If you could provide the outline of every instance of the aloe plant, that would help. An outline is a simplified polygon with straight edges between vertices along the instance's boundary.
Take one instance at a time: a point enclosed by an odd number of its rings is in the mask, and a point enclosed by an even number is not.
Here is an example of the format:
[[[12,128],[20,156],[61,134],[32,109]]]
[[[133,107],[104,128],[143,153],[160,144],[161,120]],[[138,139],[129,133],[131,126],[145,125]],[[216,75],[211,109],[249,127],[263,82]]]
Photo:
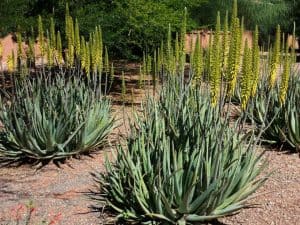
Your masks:
[[[17,83],[15,94],[8,101],[3,99],[0,102],[0,120],[4,126],[0,136],[0,159],[16,161],[30,159],[40,161],[55,159],[61,159],[82,153],[89,152],[104,144],[108,135],[114,126],[114,120],[111,114],[111,110],[110,101],[103,96],[97,96],[91,88],[77,78],[66,79],[62,74],[56,74],[56,77],[46,77],[42,76],[32,80],[26,79]]]
[[[282,100],[281,91],[281,86],[278,81],[272,89],[268,88],[266,80],[261,80],[261,81],[258,87],[258,92],[252,101],[248,110],[248,116],[256,122],[257,127],[266,126],[266,128],[262,135],[263,140],[268,143],[279,145],[287,144],[295,150],[299,150],[300,142],[300,111],[297,103],[300,99],[300,80],[298,74],[294,74],[289,77],[288,86],[286,92],[286,96],[284,101]]]
[[[300,102],[300,89],[299,87],[300,83],[300,79],[298,78],[297,82],[293,83],[294,87],[295,90],[290,93],[286,102],[286,111],[285,116],[287,128],[287,135],[286,133],[288,143],[298,151],[300,151],[300,109],[298,105],[297,106],[297,102]]]
[[[262,135],[263,142],[273,144],[285,142],[286,138],[284,134],[285,121],[281,119],[284,117],[282,108],[279,102],[279,96],[277,90],[278,86],[274,87],[273,89],[269,89],[265,82],[260,82],[257,93],[252,101],[251,105],[248,110],[248,117],[256,123],[257,127],[266,127]]]
[[[107,206],[117,214],[118,220],[135,223],[154,224],[194,224],[229,215],[247,206],[246,201],[251,194],[264,183],[265,178],[257,178],[265,165],[261,160],[262,155],[257,155],[253,149],[255,145],[253,135],[246,135],[239,131],[236,125],[230,129],[228,117],[221,117],[221,110],[210,103],[210,96],[207,92],[192,88],[190,84],[184,85],[180,82],[174,82],[169,80],[162,91],[159,102],[149,98],[144,108],[143,115],[136,116],[136,120],[126,144],[117,146],[117,156],[115,162],[106,161],[106,174],[98,175],[101,189],[100,202]]]

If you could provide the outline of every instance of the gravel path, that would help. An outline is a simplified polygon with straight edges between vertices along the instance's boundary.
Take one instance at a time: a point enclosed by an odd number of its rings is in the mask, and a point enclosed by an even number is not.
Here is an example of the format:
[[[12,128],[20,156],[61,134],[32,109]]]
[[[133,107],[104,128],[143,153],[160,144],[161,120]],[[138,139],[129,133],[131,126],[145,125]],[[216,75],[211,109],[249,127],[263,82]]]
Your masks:
[[[84,157],[82,160],[70,160],[69,165],[63,165],[60,169],[53,164],[36,171],[32,168],[26,166],[22,166],[18,168],[1,169],[0,188],[0,224],[5,224],[2,220],[7,220],[13,216],[12,209],[18,206],[19,203],[26,203],[30,200],[32,200],[36,209],[33,217],[38,219],[33,222],[40,222],[45,218],[50,218],[57,214],[61,213],[61,220],[59,224],[86,224],[98,224],[97,214],[90,213],[89,207],[92,203],[83,193],[88,191],[93,187],[94,183],[90,172],[96,171],[103,172],[103,154],[99,154],[91,158]]]
[[[269,162],[269,171],[274,171],[273,175],[268,180],[262,188],[258,190],[257,197],[252,202],[255,204],[259,204],[257,208],[252,208],[243,210],[237,215],[223,219],[222,221],[226,224],[242,225],[300,225],[300,219],[300,163],[299,154],[293,154],[281,153],[274,151],[268,151],[265,155]]]

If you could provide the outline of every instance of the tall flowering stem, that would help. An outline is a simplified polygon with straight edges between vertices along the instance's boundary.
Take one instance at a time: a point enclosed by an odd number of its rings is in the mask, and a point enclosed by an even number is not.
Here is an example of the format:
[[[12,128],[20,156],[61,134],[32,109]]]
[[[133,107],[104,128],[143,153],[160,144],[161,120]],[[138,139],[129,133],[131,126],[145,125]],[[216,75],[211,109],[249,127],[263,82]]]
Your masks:
[[[52,50],[56,49],[56,36],[55,27],[55,23],[53,17],[51,17],[50,20],[50,45],[52,49]]]
[[[7,69],[9,73],[12,73],[14,71],[15,63],[15,56],[13,50],[11,53],[7,58]]]
[[[57,33],[56,43],[57,41],[56,46],[57,53],[56,51],[57,57],[56,55],[58,65],[61,65],[63,62],[62,48],[62,44],[61,35],[59,31]]]
[[[201,81],[201,78],[203,70],[203,51],[201,45],[201,38],[200,34],[198,34],[196,43],[195,47],[195,51],[193,59],[193,63],[194,75],[193,80],[194,78],[194,83],[198,85]]]
[[[211,90],[210,91],[211,95],[211,99],[212,105],[216,106],[219,96],[221,81],[221,44],[220,31],[221,27],[220,22],[220,12],[218,12],[217,17],[217,21],[215,34],[213,48],[212,53],[213,51],[212,66],[212,72],[209,80],[210,82],[210,86]]]
[[[252,97],[255,96],[259,79],[260,65],[260,51],[258,43],[259,34],[258,30],[258,26],[256,26],[254,34],[253,43],[253,48],[252,65],[252,75],[253,73],[252,80],[252,84],[251,95]]]
[[[40,46],[41,56],[44,57],[45,53],[45,41],[43,26],[42,17],[40,16],[38,16],[38,41]]]
[[[86,44],[85,44],[86,42],[84,36],[81,36],[81,52],[80,50],[81,54],[80,52],[81,65],[81,69],[84,70],[86,66]]]
[[[90,73],[91,59],[90,46],[89,42],[86,42],[85,47],[85,69],[87,77],[90,78]]]
[[[288,89],[289,85],[290,71],[292,62],[292,58],[289,54],[288,49],[289,49],[288,42],[287,42],[285,50],[285,55],[283,64],[284,64],[283,68],[283,72],[281,78],[280,88],[279,95],[279,101],[282,106],[285,102]]]
[[[226,11],[225,22],[224,20],[223,31],[223,41],[222,39],[223,43],[221,44],[223,44],[222,48],[223,54],[223,70],[226,70],[228,63],[229,46],[229,42],[228,25],[228,11]]]
[[[180,61],[179,65],[180,71],[183,75],[184,73],[186,58],[186,54],[185,43],[186,39],[187,19],[187,8],[185,8],[184,13],[183,20],[181,28],[180,43],[180,50],[181,48],[180,55]]]
[[[242,74],[240,82],[241,88],[241,106],[243,110],[246,110],[247,104],[251,95],[252,85],[251,81],[252,71],[252,51],[248,46],[248,41],[246,40],[244,51],[243,63]]]
[[[77,19],[75,19],[75,29],[74,34],[75,50],[75,54],[78,59],[80,56],[81,43],[80,36],[79,24]]]
[[[269,87],[272,88],[274,87],[276,81],[278,69],[280,62],[280,52],[281,34],[280,25],[277,26],[276,35],[275,44],[274,44],[272,57],[271,62],[271,66],[269,78]]]
[[[228,83],[227,86],[227,94],[229,97],[233,95],[235,88],[237,79],[237,75],[239,70],[240,64],[240,53],[241,47],[239,44],[241,36],[240,33],[240,23],[238,18],[235,18],[234,22],[232,25],[231,37],[229,54],[227,76],[226,74],[226,79]]]

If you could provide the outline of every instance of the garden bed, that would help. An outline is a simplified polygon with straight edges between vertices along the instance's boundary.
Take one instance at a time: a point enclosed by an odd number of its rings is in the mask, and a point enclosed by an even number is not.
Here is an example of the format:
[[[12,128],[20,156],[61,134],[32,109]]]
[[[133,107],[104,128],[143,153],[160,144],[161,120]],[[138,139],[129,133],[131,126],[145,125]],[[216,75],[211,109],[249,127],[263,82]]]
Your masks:
[[[72,225],[103,224],[113,223],[113,218],[99,211],[94,212],[91,208],[95,203],[88,196],[89,191],[98,191],[91,172],[105,172],[104,161],[106,155],[111,156],[111,151],[112,147],[106,146],[102,152],[93,154],[92,157],[82,156],[81,160],[75,159],[68,160],[67,163],[59,166],[51,163],[39,169],[26,165],[22,165],[18,167],[5,168],[1,168],[0,173],[0,199],[1,203],[0,214],[0,224],[7,224],[7,221],[12,221],[16,215],[16,210],[20,209],[22,215],[24,211],[19,204],[25,204],[32,200],[35,208],[32,222],[40,222],[45,218],[52,218],[58,215],[58,220],[57,224]],[[219,220],[218,224],[231,224],[235,225],[242,224],[250,225],[272,224],[276,225],[297,224],[300,219],[300,199],[299,195],[300,185],[300,165],[298,155],[278,151],[278,149],[262,148],[259,151],[267,150],[265,156],[269,163],[268,171],[274,171],[273,175],[270,177],[263,187],[259,189],[251,203],[258,204],[251,208],[242,210],[239,214]],[[123,136],[126,136],[128,129],[128,119],[132,114],[132,105],[130,104],[124,108],[119,104],[114,104],[113,109],[114,113],[119,120],[120,126],[114,130],[109,139],[111,143]],[[135,106],[141,102],[142,90],[135,89]],[[134,82],[135,76],[129,76],[127,73],[126,79]]]
[[[61,221],[57,224],[71,225],[106,224],[110,220],[107,215],[97,212],[91,212],[89,207],[94,204],[85,194],[92,190],[95,184],[91,175],[91,171],[103,172],[105,154],[110,154],[110,146],[104,152],[95,154],[92,158],[85,156],[80,160],[75,159],[69,160],[67,164],[63,165],[59,168],[55,164],[50,164],[38,170],[29,166],[25,165],[15,168],[2,168],[0,171],[0,199],[1,203],[0,216],[0,224],[6,224],[4,221],[13,215],[13,209],[17,208],[20,203],[26,203],[32,200],[36,209],[35,216],[38,220],[61,213]],[[240,212],[240,214],[220,220],[225,224],[230,224],[235,225],[242,224],[248,225],[275,224],[277,225],[296,224],[300,221],[300,198],[299,194],[300,186],[300,169],[299,158],[297,154],[292,154],[276,151],[276,149],[268,149],[265,156],[269,161],[269,170],[275,172],[258,192],[257,197],[251,202],[258,204],[255,208],[245,209]],[[116,129],[113,135],[120,133],[126,134],[126,127],[123,123],[122,126]],[[115,109],[120,112],[120,107]],[[126,110],[130,112],[130,107]]]

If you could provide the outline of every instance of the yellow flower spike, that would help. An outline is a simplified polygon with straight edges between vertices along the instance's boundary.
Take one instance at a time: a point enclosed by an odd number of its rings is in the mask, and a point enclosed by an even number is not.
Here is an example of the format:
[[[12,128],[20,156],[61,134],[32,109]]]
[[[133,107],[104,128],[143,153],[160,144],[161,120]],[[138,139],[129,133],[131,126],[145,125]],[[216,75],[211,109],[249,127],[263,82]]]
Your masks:
[[[281,44],[281,48],[280,55],[279,65],[283,65],[284,64],[285,46],[286,45],[285,38],[285,34],[286,33],[282,32]]]
[[[94,39],[94,44],[95,54],[94,52],[95,58],[95,66],[97,71],[98,69],[98,73],[100,73],[99,69],[100,67],[100,59],[101,61],[100,54],[100,50],[99,35],[98,27],[95,28]]]
[[[57,33],[57,39],[56,37],[57,44],[56,42],[57,57],[57,61],[58,65],[61,65],[63,62],[62,50],[62,46],[61,35],[59,31]]]
[[[288,59],[286,59],[284,64],[284,68],[283,72],[282,77],[280,88],[280,95],[279,93],[280,99],[280,104],[283,105],[286,99],[286,96],[288,88],[289,83],[290,69],[290,60]]]
[[[171,28],[171,25],[169,24],[167,36],[166,51],[166,55],[167,59],[166,64],[167,62],[166,67],[168,72],[171,72],[172,68],[173,53],[172,46]]]
[[[208,73],[211,74],[213,65],[213,40],[212,32],[211,30],[209,37],[208,57],[207,61]]]
[[[176,32],[175,47],[175,56],[177,64],[179,61],[180,53],[179,44],[179,40],[178,33]]]
[[[69,17],[69,29],[70,35],[68,43],[68,53],[69,57],[68,55],[69,62],[68,60],[69,66],[73,66],[74,62],[75,46],[75,42],[74,25],[73,18],[71,17]]]
[[[98,41],[99,49],[97,54],[99,55],[99,63],[98,67],[99,73],[101,73],[103,69],[103,47],[102,32],[101,26],[98,26]]]
[[[201,81],[201,77],[203,70],[203,51],[201,45],[201,38],[199,33],[198,35],[195,47],[195,53],[193,61],[194,73],[194,83],[198,85]]]
[[[47,56],[48,66],[51,67],[53,66],[53,51],[49,43],[49,42],[48,40],[47,49]]]
[[[109,64],[109,57],[107,48],[105,45],[105,50],[104,65],[104,69],[105,71],[103,72],[108,73],[110,69]]]
[[[291,62],[292,60],[288,52],[289,46],[288,47],[288,42],[287,40],[285,52],[284,64],[283,71],[281,79],[279,95],[279,100],[281,105],[283,105],[285,102],[288,88],[289,84],[290,70],[291,66]]]
[[[66,8],[65,23],[66,38],[67,42],[67,47],[66,62],[67,66],[73,66],[74,62],[75,48],[75,40],[74,25],[73,18],[70,16],[69,11],[68,4],[66,4]]]
[[[183,76],[184,74],[186,59],[186,51],[185,46],[186,36],[187,18],[187,9],[185,6],[184,13],[183,22],[181,27],[180,42],[180,56],[179,71]]]
[[[66,38],[68,42],[71,37],[71,30],[72,28],[70,26],[70,16],[68,3],[66,3],[65,18],[65,26]]]
[[[14,71],[15,61],[14,57],[14,53],[12,50],[12,52],[7,58],[7,70],[10,74],[11,73]]]
[[[277,26],[276,34],[275,45],[274,43],[273,53],[271,61],[271,68],[269,78],[269,87],[272,88],[274,87],[276,80],[276,78],[280,61],[280,50],[281,36],[280,25]]]
[[[22,37],[20,32],[18,32],[16,36],[17,36],[17,42],[18,46],[17,55],[18,60],[22,60],[21,59],[23,56],[22,40]]]
[[[240,41],[241,37],[240,32],[240,23],[238,18],[236,18],[234,23],[232,26],[232,33],[231,31],[232,36],[230,42],[230,47],[228,61],[228,67],[226,79],[228,83],[227,92],[227,96],[232,96],[234,93],[235,88],[236,84],[237,76],[239,70],[240,64],[240,54],[241,50]]]
[[[159,47],[157,50],[157,61],[158,73],[160,71],[162,67],[161,54],[161,50]]]
[[[90,39],[90,44],[91,60],[91,64],[93,72],[96,73],[97,67],[97,49],[96,34],[94,33],[92,33]]]
[[[80,57],[80,50],[81,46],[80,33],[78,21],[79,20],[75,19],[75,27],[74,36],[75,50],[75,54],[77,58]]]
[[[229,43],[228,26],[228,11],[226,11],[226,13],[223,29],[223,44],[222,42],[223,46],[222,50],[223,52],[223,69],[226,70],[228,62],[229,47]]]
[[[176,58],[174,55],[172,58],[172,68],[171,66],[172,70],[172,74],[176,74],[177,68]]]
[[[219,96],[221,81],[221,44],[220,31],[221,27],[220,22],[220,12],[218,12],[217,17],[217,21],[215,34],[213,47],[212,54],[213,54],[212,63],[213,64],[212,71],[210,78],[211,98],[212,105],[214,106],[217,104]]]
[[[86,42],[86,48],[85,46],[86,50],[86,57],[85,55],[86,59],[86,63],[85,68],[86,74],[89,79],[90,75],[90,71],[91,61],[90,46],[89,42]]]
[[[47,31],[46,37],[46,41],[47,45],[46,45],[47,61],[48,67],[54,66],[53,65],[53,51],[51,46],[49,32]]]
[[[81,49],[80,53],[81,51],[80,55],[82,56],[80,56],[81,62],[81,69],[84,70],[86,66],[86,44],[84,36],[81,36]]]
[[[236,19],[238,16],[238,7],[237,0],[234,0],[233,4],[232,13],[232,18],[231,25],[233,25],[234,24]]]
[[[242,17],[240,25],[240,30],[238,30],[237,46],[236,59],[236,63],[237,61],[238,67],[239,67],[242,61],[241,53],[244,49],[245,42],[243,42],[244,25],[244,17]],[[248,45],[249,47],[249,44]]]
[[[241,88],[241,106],[243,110],[245,110],[251,94],[252,86],[251,78],[252,74],[252,52],[250,48],[248,46],[248,42],[246,39],[244,50],[243,64],[241,80],[240,82]]]
[[[43,25],[42,21],[42,17],[40,16],[38,16],[38,39],[40,47],[41,55],[43,58],[45,54],[45,47],[44,38],[45,40],[44,36]]]
[[[55,23],[53,17],[51,17],[50,20],[50,45],[53,50],[57,49],[56,48],[56,36],[55,27]]]
[[[252,75],[253,73],[252,84],[251,95],[252,97],[256,94],[258,82],[259,80],[260,62],[260,55],[259,53],[260,51],[258,43],[259,34],[258,30],[258,26],[256,26],[253,41],[253,49],[252,66]]]

